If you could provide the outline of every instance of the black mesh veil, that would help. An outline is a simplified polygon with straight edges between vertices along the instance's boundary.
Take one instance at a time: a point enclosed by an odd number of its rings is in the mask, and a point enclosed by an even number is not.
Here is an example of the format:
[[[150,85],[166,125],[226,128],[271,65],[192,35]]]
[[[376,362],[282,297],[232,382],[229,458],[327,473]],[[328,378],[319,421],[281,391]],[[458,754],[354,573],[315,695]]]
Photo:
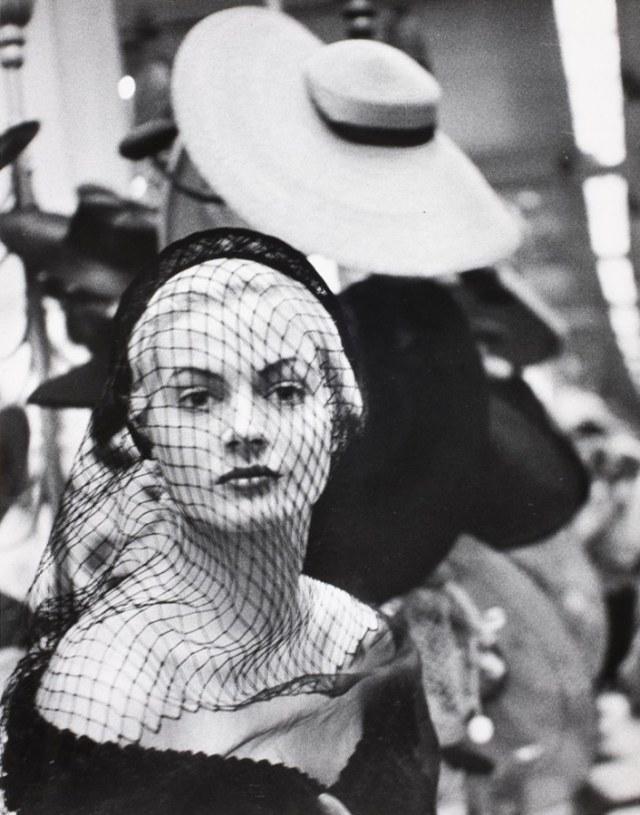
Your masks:
[[[368,632],[379,626],[375,612],[340,590],[301,575],[312,508],[326,484],[332,464],[362,414],[361,400],[335,299],[305,257],[278,240],[246,230],[223,229],[197,233],[165,249],[154,268],[145,271],[125,294],[116,318],[116,340],[109,383],[76,459],[32,592],[35,617],[32,646],[10,685],[7,701],[21,682],[38,673],[37,708],[50,723],[98,741],[137,742],[145,728],[157,731],[164,717],[178,717],[185,709],[233,710],[259,699],[306,692],[335,693],[348,684],[349,666]]]

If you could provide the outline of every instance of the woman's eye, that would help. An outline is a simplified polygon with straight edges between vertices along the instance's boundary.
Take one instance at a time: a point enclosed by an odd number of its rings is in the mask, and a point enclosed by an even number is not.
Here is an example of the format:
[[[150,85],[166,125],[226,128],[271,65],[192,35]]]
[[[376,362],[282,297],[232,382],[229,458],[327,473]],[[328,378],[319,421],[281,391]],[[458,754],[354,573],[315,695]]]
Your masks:
[[[269,389],[267,396],[274,397],[279,403],[291,405],[302,403],[305,397],[306,391],[304,385],[298,383],[286,382],[276,384]]]
[[[211,393],[207,388],[199,387],[186,389],[180,392],[179,397],[179,404],[183,407],[195,410],[207,408],[213,398]]]

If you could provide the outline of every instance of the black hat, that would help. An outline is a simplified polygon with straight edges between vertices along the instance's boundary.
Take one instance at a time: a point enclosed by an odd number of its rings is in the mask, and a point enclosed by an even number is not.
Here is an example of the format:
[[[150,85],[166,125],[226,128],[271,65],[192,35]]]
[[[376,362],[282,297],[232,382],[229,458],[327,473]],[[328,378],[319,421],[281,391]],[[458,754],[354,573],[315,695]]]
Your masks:
[[[48,408],[93,408],[99,401],[103,393],[107,379],[108,365],[108,359],[100,356],[93,356],[89,361],[72,369],[65,373],[47,380],[38,386],[28,398],[28,403]]]
[[[77,292],[103,299],[117,299],[134,276],[154,260],[158,247],[155,213],[144,205],[114,195],[108,196],[103,189],[91,187],[84,190],[73,217],[33,210],[0,214],[0,240],[13,252],[21,256],[30,270],[39,272],[46,291],[54,296]]]
[[[481,361],[466,320],[447,288],[431,280],[375,275],[348,288],[339,298],[347,311],[359,360],[367,413],[365,430],[346,452],[314,512],[306,568],[307,573],[338,585],[366,600],[380,602],[413,588],[443,559],[464,527],[467,513],[475,501],[475,484],[470,476],[480,471],[489,439],[488,389]]]
[[[517,275],[491,268],[483,268],[462,273],[457,278],[457,284],[451,287],[451,292],[469,320],[474,337],[493,355],[504,358],[517,368],[541,362],[561,352],[563,329],[559,318]]]
[[[559,431],[529,386],[518,376],[490,380],[490,446],[478,485],[478,500],[466,530],[496,548],[511,548],[539,542],[568,523],[587,500],[590,486],[589,475],[568,438]]]

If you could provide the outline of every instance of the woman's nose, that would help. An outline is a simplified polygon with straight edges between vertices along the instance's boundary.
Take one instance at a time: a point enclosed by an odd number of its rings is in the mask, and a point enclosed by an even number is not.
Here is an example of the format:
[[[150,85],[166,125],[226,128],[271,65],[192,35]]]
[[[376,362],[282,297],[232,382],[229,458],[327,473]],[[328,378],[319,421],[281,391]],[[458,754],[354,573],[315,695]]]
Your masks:
[[[265,417],[251,395],[240,391],[232,401],[229,407],[230,412],[228,425],[224,440],[225,447],[228,452],[240,458],[244,461],[250,461],[259,457],[267,446],[267,441],[265,431]]]

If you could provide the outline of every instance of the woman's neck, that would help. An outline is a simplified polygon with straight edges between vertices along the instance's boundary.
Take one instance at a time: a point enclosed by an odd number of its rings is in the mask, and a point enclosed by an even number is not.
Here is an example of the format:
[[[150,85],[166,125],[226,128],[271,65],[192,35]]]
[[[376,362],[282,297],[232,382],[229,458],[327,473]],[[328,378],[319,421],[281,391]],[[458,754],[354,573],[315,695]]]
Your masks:
[[[222,530],[203,525],[189,524],[185,542],[187,546],[197,546],[200,551],[206,553],[209,564],[211,598],[219,608],[227,636],[245,644],[249,638],[259,644],[272,645],[274,638],[280,640],[299,628],[306,614],[304,596],[300,589],[300,579],[309,531],[310,517],[308,513],[267,523],[257,527],[234,530]]]

